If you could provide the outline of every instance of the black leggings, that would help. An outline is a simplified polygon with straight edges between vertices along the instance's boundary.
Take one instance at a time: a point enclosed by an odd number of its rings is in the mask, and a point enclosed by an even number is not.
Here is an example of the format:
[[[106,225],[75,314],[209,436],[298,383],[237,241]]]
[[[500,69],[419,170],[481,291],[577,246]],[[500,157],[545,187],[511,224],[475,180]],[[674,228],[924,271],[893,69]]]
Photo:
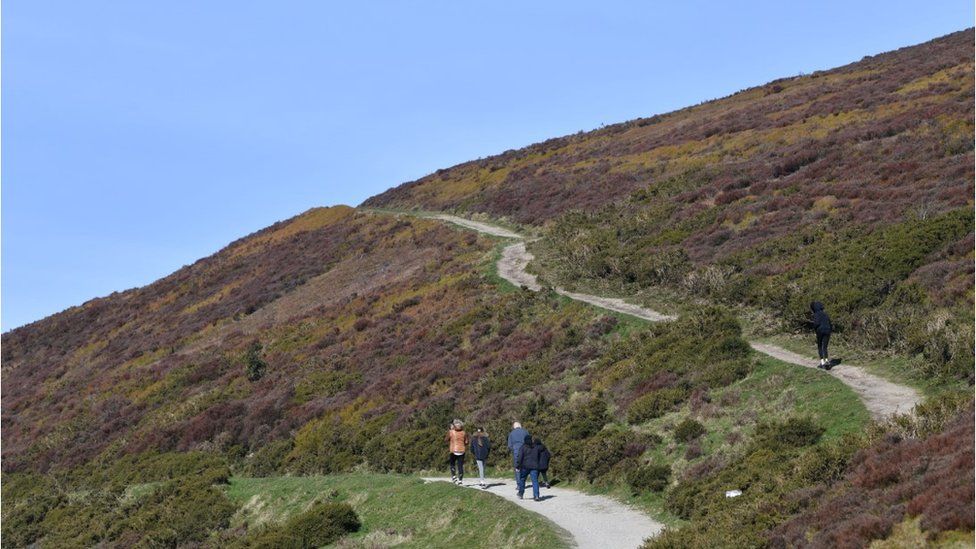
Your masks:
[[[457,455],[452,452],[451,451],[449,459],[450,470],[452,477],[456,476],[459,480],[463,480],[464,470],[464,462],[465,454]]]
[[[817,333],[817,344],[819,357],[822,359],[828,358],[828,347],[829,339],[831,334],[829,333],[825,334]]]

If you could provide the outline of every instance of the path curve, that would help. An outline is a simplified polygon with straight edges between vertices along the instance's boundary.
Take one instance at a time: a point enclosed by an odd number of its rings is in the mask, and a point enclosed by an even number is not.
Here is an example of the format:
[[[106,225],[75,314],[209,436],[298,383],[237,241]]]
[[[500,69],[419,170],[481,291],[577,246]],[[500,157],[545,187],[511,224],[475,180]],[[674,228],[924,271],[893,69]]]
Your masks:
[[[909,412],[923,399],[915,389],[894,383],[869,373],[862,368],[843,364],[832,367],[828,373],[837,378],[851,388],[860,396],[868,410],[875,419],[881,419],[896,414],[904,414]],[[774,345],[756,342],[750,342],[751,347],[755,350],[785,362],[811,368],[818,368],[818,359],[808,358]]]
[[[582,549],[627,548],[639,548],[645,539],[657,535],[664,526],[644,514],[624,504],[604,496],[585,494],[571,489],[555,487],[541,490],[542,501],[536,502],[531,499],[531,485],[527,490],[525,500],[517,499],[514,479],[485,479],[489,486],[485,491],[512,502],[521,507],[541,515],[569,533],[576,546]],[[446,478],[424,478],[426,482],[451,480]],[[482,490],[469,481],[464,484],[471,489]]]
[[[922,396],[913,388],[894,383],[869,373],[858,367],[847,365],[839,365],[826,372],[838,379],[857,393],[874,419],[882,419],[897,413],[908,413],[922,401]],[[447,214],[439,214],[434,218],[500,237],[519,239],[519,241],[505,247],[498,262],[498,272],[501,277],[515,285],[537,291],[542,289],[535,276],[525,270],[528,264],[535,257],[527,251],[522,235],[487,223],[474,221]],[[561,288],[553,288],[557,293],[578,301],[585,302],[604,309],[622,313],[652,321],[672,320],[676,318],[644,307],[628,303],[621,299],[603,297],[567,291]],[[818,367],[816,359],[806,357],[771,344],[750,341],[751,347],[756,351],[791,364],[814,368]]]

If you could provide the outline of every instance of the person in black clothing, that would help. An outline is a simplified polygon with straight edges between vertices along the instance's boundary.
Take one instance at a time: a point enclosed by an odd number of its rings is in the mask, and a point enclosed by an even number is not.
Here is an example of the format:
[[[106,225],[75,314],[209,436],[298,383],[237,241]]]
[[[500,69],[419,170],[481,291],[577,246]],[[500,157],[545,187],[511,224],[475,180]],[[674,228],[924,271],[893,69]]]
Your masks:
[[[484,466],[490,452],[490,440],[487,434],[482,428],[478,428],[471,440],[471,451],[475,458],[479,471],[480,480],[479,484],[482,489],[486,488],[484,473]]]
[[[539,438],[533,438],[533,444],[539,448],[539,475],[541,479],[540,485],[545,488],[550,488],[549,481],[547,475],[547,471],[549,467],[549,463],[551,458],[551,454],[548,449]]]
[[[528,477],[532,478],[533,496],[533,501],[541,501],[539,494],[538,474],[539,470],[540,454],[540,448],[534,444],[531,436],[526,435],[522,446],[519,451],[516,462],[517,467],[519,471],[518,485],[518,497],[522,500],[525,489],[525,482]]]
[[[820,360],[819,368],[828,369],[830,364],[828,357],[828,345],[832,329],[832,325],[829,317],[824,310],[824,306],[821,302],[815,301],[809,305],[814,316],[812,322],[815,328],[818,353]]]

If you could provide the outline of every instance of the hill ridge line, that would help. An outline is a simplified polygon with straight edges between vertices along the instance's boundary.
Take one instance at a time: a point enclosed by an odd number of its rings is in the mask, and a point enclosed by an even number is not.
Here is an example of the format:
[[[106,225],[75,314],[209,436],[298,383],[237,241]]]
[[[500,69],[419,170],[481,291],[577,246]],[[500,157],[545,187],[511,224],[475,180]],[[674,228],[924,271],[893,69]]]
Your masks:
[[[913,388],[893,382],[872,374],[859,367],[845,364],[836,366],[825,372],[839,380],[857,393],[872,417],[876,419],[883,419],[898,413],[909,413],[922,399],[921,395]],[[526,249],[524,236],[510,230],[488,223],[471,220],[448,214],[435,214],[428,217],[494,236],[519,240],[505,247],[496,265],[499,276],[518,287],[525,287],[533,291],[543,290],[535,275],[524,270],[535,257]],[[560,295],[607,310],[632,316],[653,322],[676,320],[676,316],[663,314],[648,308],[626,302],[620,298],[612,298],[568,291],[558,287],[552,289]],[[749,345],[756,351],[784,362],[803,367],[817,368],[817,361],[772,344],[750,340]]]

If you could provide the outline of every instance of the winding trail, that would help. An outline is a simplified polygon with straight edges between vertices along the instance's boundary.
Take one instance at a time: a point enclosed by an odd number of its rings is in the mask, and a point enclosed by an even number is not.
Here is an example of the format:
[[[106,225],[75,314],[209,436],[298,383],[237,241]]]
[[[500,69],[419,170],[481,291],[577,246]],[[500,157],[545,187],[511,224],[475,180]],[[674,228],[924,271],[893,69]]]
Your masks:
[[[896,413],[909,413],[922,399],[921,395],[913,388],[891,382],[852,365],[839,365],[825,372],[841,381],[857,393],[874,419],[882,419]],[[527,251],[523,237],[515,232],[486,223],[474,221],[447,214],[440,214],[432,217],[491,235],[520,240],[505,247],[497,264],[498,275],[516,286],[538,291],[542,289],[535,276],[525,270],[528,264],[535,257]],[[615,298],[611,298],[573,292],[560,288],[553,288],[558,294],[608,310],[625,314],[651,321],[675,320],[675,316],[667,315]],[[772,344],[757,342],[750,342],[751,347],[756,351],[788,363],[805,367],[816,368],[818,360],[806,357]]]
[[[627,548],[640,547],[645,539],[657,535],[664,526],[644,514],[615,500],[602,496],[585,494],[574,490],[556,487],[540,490],[542,501],[536,502],[531,499],[531,486],[527,487],[526,500],[517,499],[514,479],[486,479],[488,487],[485,491],[510,501],[530,511],[540,514],[568,533],[577,547],[582,549]],[[424,478],[427,482],[451,480],[446,478]],[[465,486],[480,490],[474,483],[466,482]]]

